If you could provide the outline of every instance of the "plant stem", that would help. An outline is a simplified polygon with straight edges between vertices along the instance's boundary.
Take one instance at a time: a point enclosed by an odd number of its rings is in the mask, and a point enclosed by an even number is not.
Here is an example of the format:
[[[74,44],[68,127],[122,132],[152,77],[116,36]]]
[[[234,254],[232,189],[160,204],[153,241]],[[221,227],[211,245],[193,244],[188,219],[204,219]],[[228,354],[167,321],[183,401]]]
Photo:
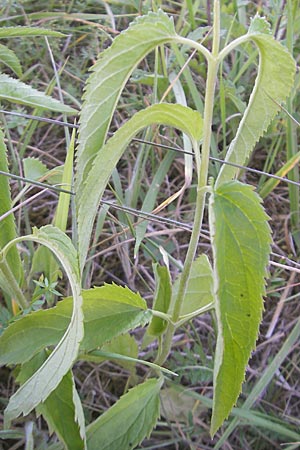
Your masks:
[[[220,8],[219,1],[215,0],[214,5],[214,22],[213,45],[211,57],[207,59],[208,66],[207,75],[205,101],[203,131],[203,141],[201,155],[201,166],[198,178],[196,206],[193,229],[182,273],[181,273],[179,286],[177,295],[172,303],[170,308],[173,312],[171,320],[173,322],[168,324],[166,331],[162,351],[157,355],[156,363],[162,365],[168,356],[172,345],[173,338],[176,328],[176,323],[180,315],[180,311],[186,291],[190,275],[191,267],[195,257],[198,245],[200,233],[202,225],[206,193],[208,189],[207,183],[210,149],[212,130],[212,123],[215,87],[219,63],[218,60],[220,28]],[[195,153],[199,151],[199,148],[194,148]]]
[[[6,281],[8,286],[9,286],[9,291],[15,299],[20,307],[23,309],[28,308],[29,304],[18,284],[6,260],[4,255],[0,254],[0,270]]]

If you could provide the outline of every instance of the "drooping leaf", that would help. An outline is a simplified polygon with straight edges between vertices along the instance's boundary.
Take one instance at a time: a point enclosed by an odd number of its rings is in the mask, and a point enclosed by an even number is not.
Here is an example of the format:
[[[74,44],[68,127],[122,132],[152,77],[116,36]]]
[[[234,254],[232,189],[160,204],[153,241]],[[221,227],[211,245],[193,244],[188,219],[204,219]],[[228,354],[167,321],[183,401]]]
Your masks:
[[[46,420],[50,429],[53,430],[64,444],[67,450],[82,450],[86,448],[84,441],[85,437],[85,426],[82,406],[76,390],[72,373],[70,370],[62,379],[58,386],[49,396],[44,403],[41,403],[37,408],[38,413],[42,414]]]
[[[82,185],[89,173],[94,157],[104,144],[114,110],[126,82],[140,61],[152,50],[158,45],[171,41],[176,35],[173,22],[164,12],[150,13],[146,16],[140,17],[130,25],[128,29],[116,37],[111,47],[101,53],[99,59],[92,69],[92,73],[88,80],[80,117],[79,138],[79,145],[77,150],[76,185],[76,191],[81,192]]]
[[[105,188],[114,169],[129,142],[139,131],[148,126],[154,124],[162,124],[174,127],[179,129],[187,134],[193,142],[201,140],[202,131],[202,118],[199,113],[181,105],[169,104],[157,104],[139,112],[121,127],[100,151],[95,158],[87,176],[85,184],[80,187],[80,192],[76,191],[77,216],[78,224],[78,243],[81,271],[83,267],[87,253],[94,220],[99,203]]]
[[[87,445],[89,450],[131,450],[150,434],[159,416],[159,410],[160,404],[159,397],[159,393],[162,383],[162,379],[150,379],[145,382],[133,388],[119,400],[106,412],[87,427]]]
[[[270,251],[271,236],[266,214],[261,205],[260,199],[251,186],[241,184],[237,181],[232,181],[222,185],[211,194],[209,216],[213,251],[215,264],[214,271],[214,279],[216,296],[215,303],[218,331],[214,370],[214,394],[211,432],[212,436],[228,416],[240,393],[246,367],[256,342],[263,309],[263,296],[265,292],[265,284],[266,268]]]
[[[39,107],[44,109],[67,114],[77,114],[77,111],[69,106],[63,104],[57,100],[47,95],[16,79],[12,78],[7,75],[2,73],[0,76],[0,98],[14,103],[26,105],[34,108]]]
[[[184,297],[180,314],[181,317],[188,315],[214,302],[213,289],[213,275],[211,266],[207,256],[202,253],[192,264],[192,265],[189,279],[186,292]],[[176,297],[179,288],[180,276],[176,280],[173,287],[173,297]]]
[[[5,39],[9,38],[29,36],[44,36],[61,37],[65,37],[65,35],[59,32],[45,29],[43,28],[32,27],[22,26],[17,26],[15,27],[1,27],[0,30],[0,38],[5,38]]]
[[[0,62],[10,68],[18,77],[22,77],[22,70],[20,62],[14,51],[8,48],[7,46],[0,44]]]
[[[16,227],[13,213],[11,214],[4,219],[0,221],[0,249],[4,247],[7,243],[16,237]],[[7,177],[0,175],[0,216],[10,210],[12,207],[9,182]],[[8,253],[6,258],[10,268],[14,275],[17,281],[21,280],[23,271],[20,257],[15,245]],[[0,129],[0,170],[7,173],[8,172],[7,151],[4,141],[4,135]],[[0,283],[1,287],[4,291],[9,293],[9,287],[7,282],[0,273]]]
[[[67,328],[64,334],[54,350],[45,362],[34,375],[25,382],[11,398],[5,411],[5,420],[8,422],[23,413],[25,415],[47,398],[52,391],[57,387],[65,374],[69,371],[77,357],[80,343],[83,337],[83,327],[82,302],[79,271],[77,253],[71,241],[66,234],[52,226],[48,225],[38,230],[36,228],[33,234],[26,236],[21,239],[32,241],[46,246],[56,255],[65,271],[72,289],[73,299],[73,309],[71,319]]]
[[[169,270],[166,266],[161,266],[157,264],[153,265],[156,287],[153,305],[153,309],[162,312],[167,313],[169,308],[172,292],[171,279],[170,275]],[[148,327],[147,332],[151,335],[157,336],[163,333],[167,325],[166,321],[159,317],[153,316],[153,317]]]
[[[226,155],[225,161],[241,165],[245,163],[256,143],[266,130],[272,120],[280,109],[280,105],[287,97],[293,85],[293,81],[296,67],[295,62],[286,49],[269,34],[269,29],[265,20],[259,17],[255,17],[252,21],[252,23],[247,34],[236,40],[237,45],[249,41],[253,41],[257,46],[259,53],[259,65],[258,72],[254,88],[249,100],[248,105],[241,121],[236,135],[230,146]],[[233,178],[239,169],[224,163],[215,184],[216,187]]]
[[[85,430],[84,421],[82,418],[82,404],[77,402],[77,397],[74,398],[75,388],[72,372],[70,370],[62,379],[57,387],[48,397],[44,402],[37,406],[36,410],[38,415],[42,414],[48,424],[51,435],[54,431],[68,450],[81,450],[85,449]],[[47,353],[43,351],[34,356],[31,360],[23,364],[18,375],[17,380],[19,383],[24,384],[41,366],[47,358]]]
[[[80,351],[88,352],[101,346],[115,337],[145,323],[149,320],[149,314],[147,310],[145,301],[136,293],[117,285],[106,285],[82,292],[83,302],[82,308],[84,319],[84,336],[80,346]],[[70,297],[59,302],[56,307],[46,310],[41,310],[27,315],[10,325],[0,337],[0,365],[24,363],[44,348],[56,345],[63,336],[71,318],[72,312],[72,298]]]

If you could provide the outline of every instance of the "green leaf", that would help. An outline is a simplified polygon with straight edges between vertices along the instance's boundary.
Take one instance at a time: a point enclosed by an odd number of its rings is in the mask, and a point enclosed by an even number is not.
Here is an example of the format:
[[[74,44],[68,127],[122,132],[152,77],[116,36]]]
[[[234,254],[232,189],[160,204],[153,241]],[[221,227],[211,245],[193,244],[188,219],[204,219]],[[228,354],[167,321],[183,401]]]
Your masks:
[[[24,158],[23,161],[24,177],[25,177],[32,180],[38,180],[42,178],[48,171],[48,170],[47,166],[38,159],[33,157],[27,157],[29,158]]]
[[[74,383],[72,372],[70,370],[62,379],[57,387],[48,397],[45,402],[38,405],[36,410],[38,415],[42,414],[48,424],[51,435],[54,431],[64,444],[66,449],[71,450],[81,450],[85,449],[85,429],[81,402],[77,401],[77,394]],[[17,377],[17,381],[23,384],[37,371],[47,358],[47,352],[43,351],[35,355],[28,363],[23,364]]]
[[[26,415],[41,402],[45,400],[49,395],[58,385],[63,377],[69,370],[77,357],[80,343],[83,337],[83,327],[82,302],[77,253],[70,239],[62,232],[58,229],[50,225],[41,228],[40,230],[35,229],[33,235],[26,236],[14,241],[29,240],[44,245],[50,249],[59,260],[66,273],[71,286],[73,297],[73,309],[71,319],[67,328],[64,334],[54,350],[49,357],[36,373],[24,384],[18,390],[11,398],[5,411],[5,420],[9,421],[17,417],[22,413]]]
[[[140,61],[152,50],[158,45],[171,41],[176,35],[173,22],[167,15],[160,10],[157,14],[151,12],[146,16],[137,18],[127,30],[116,37],[111,47],[101,53],[99,59],[95,65],[87,83],[80,119],[79,136],[79,143],[77,151],[76,191],[80,192],[82,185],[89,173],[94,157],[104,144],[110,123],[117,103],[126,82]]]
[[[149,313],[146,309],[146,303],[138,294],[120,286],[114,285],[106,285],[104,286],[82,291],[83,303],[82,307],[84,319],[84,336],[80,346],[80,351],[87,352],[99,347],[119,335],[144,324],[149,320]],[[71,318],[72,310],[72,298],[70,297],[59,302],[56,307],[46,310],[37,311],[27,315],[10,325],[3,333],[0,338],[0,365],[9,364],[17,364],[26,362],[35,354],[47,347],[56,345],[63,336]]]
[[[202,133],[202,118],[199,113],[181,105],[169,104],[157,104],[139,112],[121,127],[100,151],[95,158],[92,166],[89,171],[85,184],[80,187],[80,191],[76,191],[77,214],[78,226],[78,243],[81,271],[83,267],[87,253],[94,220],[99,203],[105,188],[114,169],[130,140],[141,130],[149,125],[158,124],[162,124],[174,127],[179,129],[188,135],[192,141],[200,141]]]
[[[180,314],[181,317],[191,314],[200,309],[214,302],[213,287],[213,275],[211,266],[207,256],[203,254],[193,261],[190,274],[186,292],[184,297]],[[177,296],[180,280],[180,275],[176,280],[173,287],[173,297]]]
[[[0,99],[4,99],[13,103],[21,104],[36,108],[37,107],[41,107],[44,109],[67,114],[77,114],[76,110],[68,106],[63,104],[57,100],[47,95],[16,79],[12,78],[5,74],[0,74]]]
[[[167,267],[154,264],[153,266],[155,278],[156,288],[155,292],[153,305],[153,309],[162,312],[167,313],[169,308],[172,292],[171,279],[169,271]],[[167,326],[167,322],[159,317],[154,316],[151,321],[147,330],[147,332],[151,335],[157,336],[163,333]]]
[[[6,46],[1,44],[0,45],[0,62],[10,68],[18,77],[22,77],[22,70],[20,62],[18,58],[14,52]]]
[[[59,32],[35,27],[18,26],[16,27],[1,27],[0,30],[0,38],[6,38],[4,39],[16,37],[33,36],[44,36],[61,37],[65,37],[65,35]]]
[[[70,370],[62,379],[57,387],[49,396],[44,403],[41,403],[37,408],[37,412],[43,415],[46,420],[51,431],[53,430],[64,444],[67,450],[81,450],[86,448],[84,441],[85,437],[85,427],[82,406],[76,390],[72,373]]]
[[[135,338],[127,333],[115,337],[110,341],[104,344],[101,349],[104,352],[108,352],[128,356],[137,360],[138,358],[138,345]],[[117,360],[116,362],[127,370],[134,373],[135,371],[135,363],[130,361],[122,360]],[[103,360],[107,359],[103,357]]]
[[[296,68],[295,62],[292,57],[283,46],[268,34],[268,28],[267,23],[263,18],[255,17],[247,34],[236,40],[236,45],[250,41],[254,41],[259,50],[259,65],[258,72],[254,88],[249,100],[248,105],[239,126],[236,136],[230,145],[226,156],[225,161],[241,165],[245,164],[256,143],[266,130],[272,120],[280,109],[280,105],[287,97],[293,85],[293,81]],[[216,187],[236,176],[238,169],[225,163],[221,169],[215,184]]]
[[[213,251],[215,264],[214,270],[215,290],[216,294],[215,305],[218,329],[214,371],[214,392],[211,434],[214,435],[223,422],[228,416],[240,393],[246,367],[256,342],[263,309],[263,296],[265,292],[265,285],[266,268],[270,251],[271,236],[266,214],[261,205],[261,201],[251,186],[244,185],[236,181],[231,181],[221,186],[211,195],[209,216]]]
[[[0,221],[0,249],[4,247],[5,245],[16,237],[16,229],[14,215],[12,213],[4,219]],[[10,210],[12,207],[9,182],[7,177],[0,175],[0,216]],[[23,271],[20,257],[18,251],[14,245],[8,253],[6,258],[10,268],[14,275],[17,281],[21,280]],[[8,173],[7,150],[4,141],[4,135],[0,129],[0,170],[4,172]],[[9,287],[0,273],[0,283],[1,287],[4,291],[9,293]]]
[[[91,424],[87,428],[87,445],[89,450],[128,450],[132,449],[141,442],[144,438],[150,434],[159,416],[160,401],[159,400],[159,392],[164,379],[150,379],[145,382],[133,388],[126,394],[114,405]]]
[[[250,26],[248,32],[250,34],[261,33],[269,35],[271,35],[271,29],[270,25],[266,20],[264,17],[260,17],[257,13],[254,18],[251,18],[251,21]]]

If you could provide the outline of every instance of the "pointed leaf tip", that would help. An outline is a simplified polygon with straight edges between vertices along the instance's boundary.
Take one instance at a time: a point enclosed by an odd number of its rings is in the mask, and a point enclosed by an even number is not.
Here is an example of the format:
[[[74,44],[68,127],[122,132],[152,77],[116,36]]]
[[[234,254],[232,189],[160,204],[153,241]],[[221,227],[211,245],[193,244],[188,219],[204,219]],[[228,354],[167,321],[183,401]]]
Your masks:
[[[232,181],[221,185],[213,194],[210,199],[210,224],[212,244],[215,264],[215,302],[218,332],[215,357],[214,378],[214,394],[211,430],[212,437],[228,416],[240,393],[248,361],[255,346],[263,309],[263,296],[265,292],[265,279],[270,249],[271,238],[267,215],[262,207],[260,199],[251,186],[245,185],[237,181]]]

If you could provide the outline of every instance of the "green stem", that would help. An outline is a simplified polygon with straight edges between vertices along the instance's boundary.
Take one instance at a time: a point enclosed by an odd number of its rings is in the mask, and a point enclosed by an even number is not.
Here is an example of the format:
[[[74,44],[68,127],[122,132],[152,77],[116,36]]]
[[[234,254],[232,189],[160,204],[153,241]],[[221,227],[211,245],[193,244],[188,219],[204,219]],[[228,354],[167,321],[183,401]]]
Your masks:
[[[11,294],[15,299],[20,307],[23,309],[27,308],[29,305],[26,298],[23,293],[18,284],[10,268],[4,255],[0,253],[0,270],[6,281],[8,286],[9,286],[9,291]]]
[[[201,155],[201,166],[198,178],[196,206],[193,229],[183,269],[181,276],[177,295],[174,299],[170,308],[173,312],[171,320],[173,322],[168,324],[165,335],[162,351],[157,355],[156,363],[162,365],[168,356],[172,345],[173,338],[176,328],[176,323],[180,315],[181,308],[186,291],[192,266],[197,250],[202,224],[206,193],[208,189],[207,183],[209,160],[212,129],[212,124],[215,86],[216,82],[219,63],[218,59],[220,28],[219,1],[215,0],[214,7],[214,28],[212,53],[207,60],[208,65],[206,87],[204,115],[204,131]],[[199,149],[194,148],[195,154]]]

